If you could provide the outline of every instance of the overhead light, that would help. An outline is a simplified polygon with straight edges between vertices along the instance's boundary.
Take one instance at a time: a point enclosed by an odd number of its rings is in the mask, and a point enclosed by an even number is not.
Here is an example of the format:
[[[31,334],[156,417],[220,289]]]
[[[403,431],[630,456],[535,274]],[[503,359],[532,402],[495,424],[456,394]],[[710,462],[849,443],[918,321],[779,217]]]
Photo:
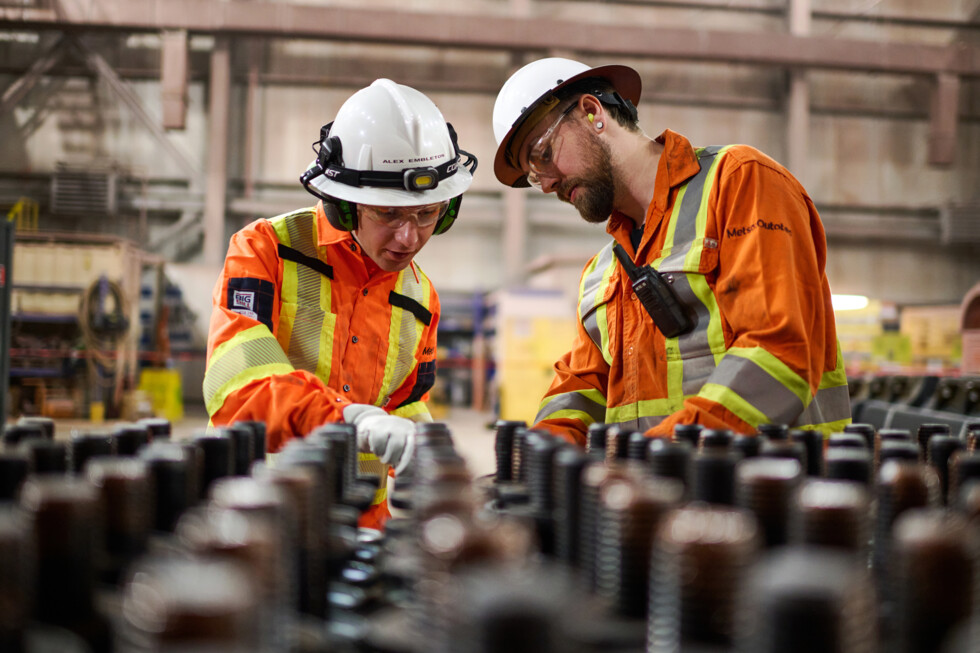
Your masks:
[[[832,306],[835,311],[859,310],[867,307],[869,303],[867,296],[857,295],[848,295],[832,294]]]

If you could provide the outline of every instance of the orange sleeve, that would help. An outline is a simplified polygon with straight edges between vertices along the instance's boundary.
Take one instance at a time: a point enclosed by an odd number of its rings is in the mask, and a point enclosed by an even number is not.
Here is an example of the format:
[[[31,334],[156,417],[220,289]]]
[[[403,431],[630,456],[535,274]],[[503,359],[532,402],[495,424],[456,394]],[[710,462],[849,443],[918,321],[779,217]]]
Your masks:
[[[328,387],[314,375],[302,370],[295,370],[287,374],[276,374],[258,379],[232,392],[211,415],[213,425],[228,425],[240,420],[261,420],[267,424],[268,451],[277,452],[289,438],[304,436],[316,427],[325,423],[342,420],[342,410],[350,402]],[[275,335],[279,320],[279,286],[281,278],[281,262],[277,253],[278,240],[267,221],[259,220],[232,236],[221,276],[214,287],[212,299],[213,307],[209,330],[207,353],[209,363],[215,348],[245,330],[261,325],[268,328],[263,322],[231,310],[228,306],[228,280],[247,278],[271,283],[274,294],[271,312],[271,332]]]
[[[829,287],[825,272],[826,238],[817,211],[802,186],[778,164],[752,149],[736,145],[723,162],[710,201],[707,234],[719,241],[719,261],[715,272],[707,277],[717,300],[727,348],[761,348],[779,360],[817,391],[823,371],[836,368],[836,333]],[[754,428],[714,401],[698,395],[686,400],[683,408],[646,433],[650,435],[669,435],[677,423],[699,423],[711,428],[731,428],[739,432],[755,433]]]
[[[545,406],[548,401],[566,393],[590,392],[599,394],[605,401],[610,369],[601,352],[589,336],[580,320],[576,318],[576,335],[571,349],[554,364],[555,376],[548,390],[542,399],[541,406]],[[587,442],[588,425],[585,421],[571,417],[545,419],[536,422],[533,427],[546,429],[570,442],[584,447]],[[589,267],[591,260],[583,271]]]

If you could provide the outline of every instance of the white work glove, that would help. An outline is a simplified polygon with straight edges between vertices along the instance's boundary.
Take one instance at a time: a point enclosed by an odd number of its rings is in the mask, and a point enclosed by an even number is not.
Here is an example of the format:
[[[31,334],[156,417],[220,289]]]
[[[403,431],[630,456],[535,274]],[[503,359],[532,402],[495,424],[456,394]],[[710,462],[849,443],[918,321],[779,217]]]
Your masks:
[[[384,463],[394,467],[396,475],[402,474],[408,467],[412,458],[415,442],[415,423],[408,419],[392,415],[377,406],[363,404],[351,404],[343,410],[344,422],[356,426],[359,451],[373,453]]]

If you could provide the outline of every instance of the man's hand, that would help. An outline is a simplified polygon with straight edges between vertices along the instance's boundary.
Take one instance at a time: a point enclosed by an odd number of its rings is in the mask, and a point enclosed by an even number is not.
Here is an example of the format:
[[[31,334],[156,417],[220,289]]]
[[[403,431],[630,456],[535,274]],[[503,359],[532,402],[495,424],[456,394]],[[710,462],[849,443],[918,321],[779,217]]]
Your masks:
[[[394,467],[396,475],[402,474],[409,466],[414,449],[415,439],[415,423],[408,419],[392,415],[378,407],[365,404],[351,404],[343,410],[344,422],[356,426],[359,451],[373,453],[384,463]]]

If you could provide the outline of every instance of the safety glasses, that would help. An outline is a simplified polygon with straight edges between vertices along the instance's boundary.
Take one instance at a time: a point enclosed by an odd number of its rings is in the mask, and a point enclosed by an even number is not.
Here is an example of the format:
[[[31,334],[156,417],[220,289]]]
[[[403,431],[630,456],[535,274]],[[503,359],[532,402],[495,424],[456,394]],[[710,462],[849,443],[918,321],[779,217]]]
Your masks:
[[[394,230],[399,229],[409,222],[413,222],[417,228],[426,228],[436,224],[439,219],[444,216],[451,202],[447,200],[442,202],[418,206],[396,207],[386,207],[366,205],[362,204],[358,205],[358,212],[372,221],[386,228]]]
[[[578,105],[574,103],[564,110],[544,134],[537,139],[530,149],[528,155],[528,161],[529,171],[526,178],[530,184],[538,189],[542,188],[541,176],[554,177],[557,171],[554,162],[560,152],[563,139],[557,132],[559,126],[565,118]]]

